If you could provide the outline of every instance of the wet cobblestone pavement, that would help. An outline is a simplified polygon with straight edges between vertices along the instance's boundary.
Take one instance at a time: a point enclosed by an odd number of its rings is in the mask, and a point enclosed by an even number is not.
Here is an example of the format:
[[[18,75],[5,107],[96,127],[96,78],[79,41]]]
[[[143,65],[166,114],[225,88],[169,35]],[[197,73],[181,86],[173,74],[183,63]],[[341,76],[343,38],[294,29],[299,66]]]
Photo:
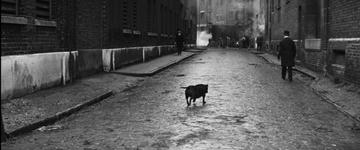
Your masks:
[[[360,149],[360,132],[356,123],[339,112],[331,105],[323,101],[304,85],[304,81],[297,78],[292,82],[282,80],[280,76],[280,69],[244,50],[210,49],[154,76],[147,78],[142,82],[127,89],[101,102],[83,110],[57,123],[62,129],[50,131],[35,131],[2,144],[3,149],[54,149],[58,150],[73,149],[163,149],[300,149]],[[208,84],[210,89],[204,106],[199,98],[194,105],[187,107],[182,87],[199,83]]]

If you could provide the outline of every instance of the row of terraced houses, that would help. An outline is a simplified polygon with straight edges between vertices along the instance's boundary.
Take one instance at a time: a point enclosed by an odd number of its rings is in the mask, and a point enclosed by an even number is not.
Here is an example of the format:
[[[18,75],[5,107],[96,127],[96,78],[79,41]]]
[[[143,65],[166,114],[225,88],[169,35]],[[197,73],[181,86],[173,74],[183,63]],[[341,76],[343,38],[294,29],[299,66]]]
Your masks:
[[[156,57],[174,52],[173,42],[174,43],[176,30],[180,29],[184,32],[187,45],[192,47],[196,40],[196,1],[189,0],[67,0],[1,0],[1,96],[2,100],[16,97],[45,88],[66,83],[74,79],[100,72],[113,70],[128,64],[146,61]]]

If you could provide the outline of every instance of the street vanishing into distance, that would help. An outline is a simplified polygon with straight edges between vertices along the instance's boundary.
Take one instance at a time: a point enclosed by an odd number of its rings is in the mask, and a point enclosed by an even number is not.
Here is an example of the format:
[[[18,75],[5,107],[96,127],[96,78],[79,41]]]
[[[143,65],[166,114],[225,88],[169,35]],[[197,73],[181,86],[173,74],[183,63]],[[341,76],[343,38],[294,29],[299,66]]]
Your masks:
[[[173,66],[151,77],[136,77],[140,82],[96,104],[82,110],[56,123],[64,128],[57,130],[45,132],[36,130],[30,133],[17,137],[1,145],[2,149],[11,149],[15,150],[28,149],[60,150],[75,149],[93,150],[132,149],[195,149],[199,150],[232,149],[240,150],[259,149],[300,149],[355,150],[360,148],[360,131],[356,122],[335,109],[335,107],[324,101],[306,86],[306,82],[312,82],[299,73],[295,72],[293,83],[281,78],[281,68],[269,63],[245,49],[232,49],[208,48],[208,49]],[[192,106],[187,106],[183,87],[196,84],[208,84],[208,91],[205,105],[200,97]]]

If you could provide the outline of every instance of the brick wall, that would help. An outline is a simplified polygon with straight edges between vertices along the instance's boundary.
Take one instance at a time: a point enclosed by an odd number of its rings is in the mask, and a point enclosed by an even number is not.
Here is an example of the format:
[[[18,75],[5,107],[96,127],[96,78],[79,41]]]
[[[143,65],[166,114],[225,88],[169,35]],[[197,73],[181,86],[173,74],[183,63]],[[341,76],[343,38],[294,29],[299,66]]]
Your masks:
[[[273,4],[269,3],[270,5],[274,5],[273,7],[268,14],[269,15],[271,16],[271,22],[268,23],[271,24],[271,39],[274,40],[281,40],[283,37],[283,31],[285,30],[289,30],[293,39],[298,39],[298,10],[299,6],[305,7],[304,6],[304,2],[302,1],[292,1],[289,3],[284,2],[286,1],[280,1],[280,7],[278,4],[276,0],[275,0]]]
[[[2,33],[1,42],[2,48],[1,46],[2,55],[20,54],[31,53],[57,51],[61,50],[59,49],[58,40],[56,34],[56,28],[52,27],[25,27],[29,25],[15,25],[1,24]]]
[[[329,0],[329,30],[330,38],[341,38],[360,37],[360,5],[360,1],[358,0]]]
[[[21,2],[21,7],[18,14],[2,14],[2,21],[1,25],[2,31],[1,45],[2,51],[2,55],[7,55],[33,53],[59,51],[64,51],[81,49],[112,48],[142,46],[149,46],[173,44],[176,29],[179,28],[185,31],[185,23],[190,20],[180,19],[184,15],[191,12],[184,7],[184,2],[163,0],[89,0],[85,1],[81,0],[72,1],[68,0],[51,0],[51,18],[39,18],[35,3],[47,1],[26,0]],[[20,18],[20,23],[7,22],[3,22],[3,16],[9,17],[16,21]],[[196,21],[192,21],[192,28],[196,29]],[[192,37],[189,41],[195,41],[196,37]],[[154,3],[149,10],[150,3]],[[2,1],[3,4],[9,1]],[[38,23],[40,19],[40,26]],[[149,16],[152,17],[151,21]]]
[[[318,71],[319,72],[323,71],[324,62],[324,58],[325,54],[324,55],[323,51],[313,50],[306,50],[305,54],[304,52],[305,58],[304,65],[308,68],[312,70]]]
[[[180,17],[182,15],[175,16],[175,14],[190,13],[190,11],[184,12],[187,10],[183,7],[180,11],[180,1],[156,0],[108,0],[109,6],[108,12],[109,14],[108,18],[109,34],[109,48],[144,46],[166,45],[173,44],[174,40],[173,36],[176,32],[177,27],[187,32],[184,25],[186,21]],[[192,21],[193,35],[195,35],[196,21]],[[191,36],[188,41],[194,42],[197,37]],[[193,18],[197,18],[194,15]]]
[[[5,24],[1,24],[2,35],[1,38],[1,51],[2,55],[17,54],[25,53],[26,51],[27,50],[31,50],[29,49],[30,43],[29,45],[30,41],[26,33],[27,32],[25,26],[26,25],[15,25]]]
[[[327,70],[332,76],[337,76],[346,80],[354,81],[359,83],[358,81],[359,79],[355,76],[359,76],[358,72],[359,64],[358,66],[360,57],[358,54],[360,50],[359,50],[358,46],[353,46],[360,43],[360,15],[360,1],[356,0],[340,0],[334,1],[328,0],[328,36],[329,40],[327,44]],[[333,66],[339,66],[343,68],[342,70],[344,73],[340,76],[338,74],[338,67]],[[344,61],[340,60],[344,59]]]
[[[297,59],[301,61],[301,64],[315,71],[325,71],[331,74],[334,74],[343,68],[346,68],[345,61],[345,49],[350,44],[359,43],[360,33],[360,15],[360,1],[356,0],[338,0],[334,1],[330,0],[310,1],[312,0],[292,1],[280,1],[274,0],[274,4],[272,1],[268,1],[267,6],[267,40],[272,40],[267,46],[272,53],[276,53],[279,41],[282,37],[282,32],[285,30],[289,30],[293,39],[298,40],[297,45]],[[310,42],[314,41],[319,41],[314,45]]]
[[[347,80],[360,84],[360,44],[349,44],[346,50],[345,61],[345,76]]]
[[[36,8],[36,1],[32,0],[28,0],[23,2],[19,7],[18,12],[13,14],[3,14],[4,12],[2,10],[1,33],[2,31],[1,42],[1,55],[25,54],[30,53],[46,52],[57,51],[61,51],[59,44],[60,37],[58,35],[56,20],[57,11],[54,9],[49,13],[50,17],[46,18],[42,17],[39,17]],[[55,4],[53,2],[53,7]]]
[[[60,50],[59,45],[57,34],[56,27],[47,27],[28,25],[1,24],[2,33],[1,42],[1,49],[2,55],[22,54],[43,52],[58,51]]]
[[[104,48],[106,44],[107,44],[105,40],[106,34],[106,28],[104,28],[105,23],[107,16],[106,12],[105,11],[107,7],[106,6],[106,0],[102,1],[96,0],[87,0],[86,2],[82,1],[77,1],[76,6],[77,6],[76,11],[76,48],[81,49]]]
[[[318,59],[320,60],[324,57],[320,54],[324,54],[318,49],[305,49],[305,39],[313,39],[320,38],[318,34],[319,30],[319,23],[316,14],[320,13],[317,10],[320,4],[316,1],[280,1],[280,3],[276,0],[274,0],[274,4],[269,0],[267,4],[268,9],[267,14],[267,27],[269,28],[266,34],[268,42],[271,38],[271,43],[267,42],[268,51],[271,53],[277,54],[279,43],[283,38],[283,34],[284,30],[290,31],[290,37],[296,42],[297,50],[297,55],[296,59],[300,60],[304,66],[308,66],[312,69],[317,71],[321,70],[323,64],[316,60]]]

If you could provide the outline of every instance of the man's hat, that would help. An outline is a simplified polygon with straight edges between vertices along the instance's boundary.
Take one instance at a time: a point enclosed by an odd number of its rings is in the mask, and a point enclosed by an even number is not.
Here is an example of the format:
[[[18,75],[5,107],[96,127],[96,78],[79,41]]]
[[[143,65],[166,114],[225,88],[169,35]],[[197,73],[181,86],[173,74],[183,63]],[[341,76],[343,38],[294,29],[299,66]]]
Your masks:
[[[289,36],[290,34],[290,32],[286,30],[284,31],[284,35]]]

